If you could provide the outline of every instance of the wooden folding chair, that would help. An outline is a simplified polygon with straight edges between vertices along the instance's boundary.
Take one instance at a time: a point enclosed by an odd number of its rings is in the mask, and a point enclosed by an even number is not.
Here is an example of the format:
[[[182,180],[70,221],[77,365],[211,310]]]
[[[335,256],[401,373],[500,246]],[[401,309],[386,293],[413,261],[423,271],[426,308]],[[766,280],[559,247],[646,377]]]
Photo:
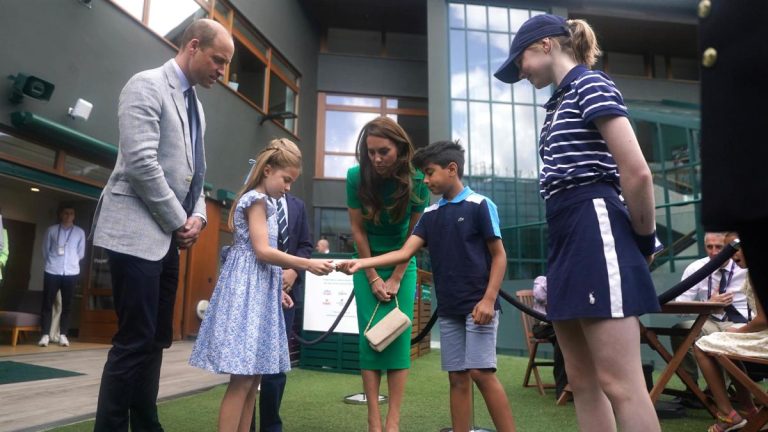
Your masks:
[[[545,396],[545,389],[555,388],[555,385],[550,383],[544,383],[541,378],[538,367],[554,367],[554,361],[537,361],[536,356],[539,344],[551,344],[550,340],[536,338],[533,334],[533,327],[538,321],[534,318],[521,311],[521,316],[525,339],[529,354],[529,358],[524,378],[523,387],[537,387],[540,394]],[[532,290],[521,290],[516,292],[516,296],[520,302],[533,308],[534,298]],[[530,384],[531,373],[533,374],[536,384]]]
[[[734,361],[748,362],[768,365],[768,359],[742,356],[737,355],[715,354],[711,354],[723,368],[736,380],[746,387],[756,400],[758,407],[758,412],[752,415],[747,418],[748,423],[740,432],[759,432],[764,425],[768,424],[768,393],[760,386],[751,379]]]

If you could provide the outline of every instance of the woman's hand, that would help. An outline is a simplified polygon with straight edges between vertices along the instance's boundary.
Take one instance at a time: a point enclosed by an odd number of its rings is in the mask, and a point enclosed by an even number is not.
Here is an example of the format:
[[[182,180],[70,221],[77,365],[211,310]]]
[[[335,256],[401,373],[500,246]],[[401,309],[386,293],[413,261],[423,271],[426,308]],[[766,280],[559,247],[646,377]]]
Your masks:
[[[373,294],[378,300],[386,302],[390,301],[391,297],[389,293],[387,293],[386,287],[384,281],[378,276],[371,285],[371,289]]]
[[[390,298],[396,296],[399,290],[401,281],[399,278],[394,277],[390,277],[384,284],[384,288],[387,294],[389,294]]]
[[[316,275],[321,276],[326,275],[334,271],[335,267],[332,260],[320,259],[308,259],[309,263],[306,270]]]

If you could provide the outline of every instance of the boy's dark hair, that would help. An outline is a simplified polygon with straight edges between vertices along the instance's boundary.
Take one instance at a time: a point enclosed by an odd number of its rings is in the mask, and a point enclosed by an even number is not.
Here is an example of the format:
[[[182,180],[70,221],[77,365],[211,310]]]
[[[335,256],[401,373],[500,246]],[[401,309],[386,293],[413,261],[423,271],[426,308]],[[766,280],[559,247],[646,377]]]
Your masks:
[[[438,165],[444,169],[452,162],[456,163],[457,167],[457,172],[460,179],[463,177],[464,163],[464,155],[465,151],[460,144],[458,140],[454,141],[438,141],[416,151],[412,160],[412,164],[420,170],[424,170],[426,166],[432,163]]]

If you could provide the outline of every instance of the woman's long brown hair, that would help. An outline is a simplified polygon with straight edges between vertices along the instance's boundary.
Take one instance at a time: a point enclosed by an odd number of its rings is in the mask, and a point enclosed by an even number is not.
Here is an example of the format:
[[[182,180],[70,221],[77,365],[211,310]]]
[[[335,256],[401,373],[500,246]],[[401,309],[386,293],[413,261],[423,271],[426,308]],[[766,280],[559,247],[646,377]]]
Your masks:
[[[360,166],[360,182],[358,190],[358,197],[365,211],[363,215],[365,219],[371,220],[376,224],[381,224],[381,214],[385,211],[389,214],[391,222],[398,222],[403,220],[413,193],[412,177],[415,171],[411,163],[414,152],[414,148],[408,135],[401,126],[389,117],[381,116],[367,123],[362,129],[358,137],[357,143],[356,156]],[[392,204],[385,207],[383,197],[379,194],[381,185],[387,178],[381,176],[374,169],[368,153],[367,140],[368,136],[373,136],[388,139],[396,146],[397,158],[392,171],[392,178],[396,183],[396,188],[391,196]]]

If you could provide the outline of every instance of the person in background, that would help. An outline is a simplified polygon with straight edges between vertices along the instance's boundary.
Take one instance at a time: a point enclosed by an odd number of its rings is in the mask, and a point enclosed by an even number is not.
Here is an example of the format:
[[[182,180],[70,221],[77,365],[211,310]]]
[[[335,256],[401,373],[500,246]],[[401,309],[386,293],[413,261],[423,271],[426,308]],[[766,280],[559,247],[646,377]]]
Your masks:
[[[58,338],[60,346],[69,346],[67,335],[71,310],[71,302],[80,272],[80,261],[84,258],[85,252],[86,238],[84,230],[74,224],[75,214],[75,208],[63,204],[58,210],[59,223],[48,228],[43,241],[43,255],[45,263],[45,268],[43,290],[43,299],[41,307],[41,328],[42,336],[37,345],[47,347],[51,339],[52,312],[53,306],[57,293],[61,292],[61,313]]]
[[[326,238],[322,238],[318,240],[315,248],[316,252],[322,254],[326,254],[330,253],[329,242]]]
[[[742,324],[747,322],[748,311],[747,298],[742,289],[747,277],[747,271],[736,264],[735,260],[729,259],[721,267],[706,278],[676,298],[676,301],[710,301],[728,303],[725,313],[710,315],[705,323],[699,336],[724,331],[736,323]],[[685,270],[681,279],[684,280],[705,265],[721,251],[726,243],[724,234],[719,232],[707,232],[704,237],[705,248],[708,256],[693,262]],[[691,349],[684,358],[682,366],[691,376],[695,382],[698,378],[698,368]],[[670,340],[675,353],[684,340],[685,336],[672,336]],[[694,324],[694,320],[679,322],[672,328],[689,328]],[[682,401],[697,401],[696,397],[687,390]]]
[[[744,415],[736,411],[728,395],[722,369],[713,356],[719,354],[736,355],[759,358],[768,358],[768,352],[765,348],[768,343],[768,323],[760,303],[755,301],[754,293],[750,279],[746,278],[743,283],[741,289],[748,299],[750,311],[754,311],[755,315],[747,324],[735,324],[720,332],[714,333],[701,337],[695,344],[695,355],[718,410],[716,423],[709,427],[708,432],[722,432],[738,430],[745,426],[747,422],[746,418],[758,412],[749,390],[736,380],[732,381],[736,390],[736,398],[739,402]],[[742,269],[747,269],[747,262],[743,253],[740,249],[734,255],[732,259]],[[728,233],[725,237],[725,242],[730,242],[737,238],[736,233]]]
[[[553,355],[554,359],[553,376],[555,380],[556,395],[556,399],[559,399],[568,382],[563,355],[557,340],[553,325],[546,322],[539,322],[532,327],[533,334],[536,338],[549,340],[553,347]],[[546,315],[547,295],[547,277],[542,275],[535,278],[533,290],[534,300],[534,310]]]

